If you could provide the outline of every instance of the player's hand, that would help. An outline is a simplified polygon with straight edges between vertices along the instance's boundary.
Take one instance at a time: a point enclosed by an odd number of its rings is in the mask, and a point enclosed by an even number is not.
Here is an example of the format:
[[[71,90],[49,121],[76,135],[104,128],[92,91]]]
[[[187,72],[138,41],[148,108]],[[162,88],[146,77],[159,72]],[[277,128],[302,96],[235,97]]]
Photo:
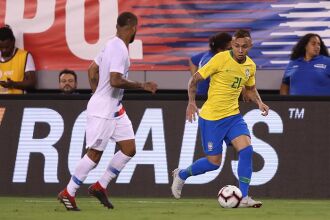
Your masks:
[[[263,102],[259,104],[259,108],[262,113],[261,114],[261,115],[266,116],[267,116],[269,111],[269,107],[265,104]]]
[[[5,88],[13,88],[15,83],[14,81],[9,78],[8,77],[7,81],[0,81],[0,86],[1,86]]]
[[[197,115],[199,114],[198,109],[196,105],[196,103],[189,102],[186,110],[186,120],[189,120],[187,121],[192,122],[196,120],[196,113]]]
[[[5,89],[6,87],[6,83],[7,85],[6,81],[0,81],[0,86],[4,87]]]
[[[158,87],[158,86],[155,82],[149,81],[151,82],[147,82],[143,84],[143,90],[148,91],[154,94],[156,91]]]

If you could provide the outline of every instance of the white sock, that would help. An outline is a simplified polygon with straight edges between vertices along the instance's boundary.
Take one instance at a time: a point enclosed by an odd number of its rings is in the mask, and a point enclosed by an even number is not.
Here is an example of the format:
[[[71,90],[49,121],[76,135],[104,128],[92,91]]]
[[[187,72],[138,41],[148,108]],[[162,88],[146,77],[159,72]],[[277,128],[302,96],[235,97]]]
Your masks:
[[[108,166],[105,172],[100,178],[98,181],[102,187],[106,189],[111,180],[116,177],[129,161],[132,157],[130,157],[126,155],[120,151],[118,151],[113,157]]]
[[[68,192],[71,196],[75,196],[77,190],[87,177],[88,173],[96,166],[96,163],[93,161],[85,154],[83,158],[82,157],[76,166],[74,173],[69,182],[67,186],[67,190]]]

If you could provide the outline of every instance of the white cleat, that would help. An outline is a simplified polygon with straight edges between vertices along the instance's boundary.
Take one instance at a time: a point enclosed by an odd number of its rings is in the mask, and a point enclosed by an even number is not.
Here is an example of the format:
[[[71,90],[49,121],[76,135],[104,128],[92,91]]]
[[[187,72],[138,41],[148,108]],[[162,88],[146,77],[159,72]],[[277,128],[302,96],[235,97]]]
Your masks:
[[[173,182],[171,188],[173,196],[177,199],[180,199],[181,197],[181,192],[185,181],[180,178],[179,175],[180,169],[178,168],[173,171],[172,170]]]
[[[260,208],[262,206],[262,202],[253,200],[251,197],[247,196],[243,198],[242,199],[239,204],[238,208]]]

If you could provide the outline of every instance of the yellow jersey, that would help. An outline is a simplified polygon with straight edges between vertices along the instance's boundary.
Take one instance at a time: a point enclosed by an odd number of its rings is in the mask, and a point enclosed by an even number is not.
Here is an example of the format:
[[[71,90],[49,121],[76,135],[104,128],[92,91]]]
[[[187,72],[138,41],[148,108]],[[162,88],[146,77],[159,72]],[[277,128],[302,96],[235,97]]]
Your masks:
[[[20,49],[17,49],[13,57],[9,60],[5,62],[0,62],[0,79],[1,81],[5,81],[9,78],[14,81],[23,81],[25,72],[25,70],[27,59],[28,52],[24,50]],[[0,94],[23,94],[23,90],[17,89],[10,89],[4,88],[0,86]]]
[[[200,117],[207,120],[217,120],[240,113],[239,110],[238,98],[244,85],[249,86],[255,85],[255,78],[256,66],[252,59],[246,56],[246,61],[240,65],[232,56],[232,51],[225,51],[217,54],[206,64],[201,68],[198,71],[204,79],[210,76],[210,84],[208,92],[208,98],[202,107],[200,113]]]

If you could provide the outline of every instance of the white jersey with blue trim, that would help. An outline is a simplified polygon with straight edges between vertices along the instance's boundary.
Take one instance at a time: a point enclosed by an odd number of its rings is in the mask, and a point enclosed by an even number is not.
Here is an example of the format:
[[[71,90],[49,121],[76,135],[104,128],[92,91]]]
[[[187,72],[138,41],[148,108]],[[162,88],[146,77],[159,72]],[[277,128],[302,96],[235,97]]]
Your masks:
[[[97,88],[95,92],[89,101],[87,107],[87,115],[103,118],[111,119],[115,117],[117,112],[121,111],[122,107],[121,101],[124,93],[124,89],[115,88],[111,86],[110,81],[110,73],[112,72],[121,73],[125,79],[128,77],[128,71],[130,64],[128,49],[125,44],[119,37],[114,37],[108,41],[105,47],[97,56],[94,61],[99,67],[99,80]]]

